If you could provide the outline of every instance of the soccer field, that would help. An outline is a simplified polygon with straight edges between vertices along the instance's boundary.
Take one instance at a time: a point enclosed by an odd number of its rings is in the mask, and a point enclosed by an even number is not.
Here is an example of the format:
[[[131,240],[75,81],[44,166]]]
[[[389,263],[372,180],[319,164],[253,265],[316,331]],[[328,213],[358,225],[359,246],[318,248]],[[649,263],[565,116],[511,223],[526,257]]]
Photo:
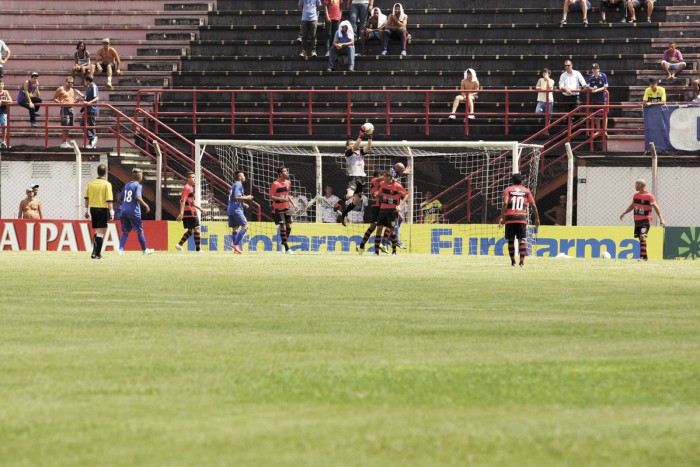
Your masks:
[[[670,465],[699,465],[700,448],[700,266],[693,261],[630,261],[528,258],[525,269],[511,267],[507,258],[404,255],[393,258],[336,254],[156,254],[152,256],[106,254],[103,261],[91,261],[87,253],[3,252],[0,256],[2,298],[0,332],[0,465],[324,465]]]

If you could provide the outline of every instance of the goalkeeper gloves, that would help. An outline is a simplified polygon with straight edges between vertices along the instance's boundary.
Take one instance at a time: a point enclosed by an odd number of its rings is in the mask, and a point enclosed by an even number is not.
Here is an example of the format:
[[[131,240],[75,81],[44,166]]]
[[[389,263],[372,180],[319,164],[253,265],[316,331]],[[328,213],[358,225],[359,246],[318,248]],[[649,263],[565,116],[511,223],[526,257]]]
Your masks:
[[[365,133],[365,131],[361,130],[359,133],[359,134],[358,138],[361,139],[364,137]]]

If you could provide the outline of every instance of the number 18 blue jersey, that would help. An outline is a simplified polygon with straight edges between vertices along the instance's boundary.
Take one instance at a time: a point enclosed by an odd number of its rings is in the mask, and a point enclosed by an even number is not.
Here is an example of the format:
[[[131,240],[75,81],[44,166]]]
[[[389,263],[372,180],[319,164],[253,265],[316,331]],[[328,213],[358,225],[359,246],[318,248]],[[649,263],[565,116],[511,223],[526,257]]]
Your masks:
[[[122,216],[136,217],[141,218],[141,209],[137,199],[142,197],[142,186],[136,181],[131,181],[125,185],[119,197],[122,202]]]

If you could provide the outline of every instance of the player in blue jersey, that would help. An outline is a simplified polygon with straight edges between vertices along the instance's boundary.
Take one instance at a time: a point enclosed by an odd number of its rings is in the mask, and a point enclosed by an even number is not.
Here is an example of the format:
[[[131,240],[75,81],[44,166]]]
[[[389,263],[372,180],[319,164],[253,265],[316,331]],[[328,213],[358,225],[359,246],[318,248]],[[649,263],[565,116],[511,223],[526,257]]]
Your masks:
[[[143,171],[137,167],[132,170],[132,180],[125,185],[118,198],[122,201],[121,227],[122,231],[118,255],[124,255],[124,247],[129,235],[132,230],[136,231],[142,248],[143,255],[151,255],[155,250],[147,248],[146,239],[144,233],[141,215],[141,207],[142,205],[146,213],[150,212],[150,208],[147,203],[142,200],[142,188],[141,183],[143,176]]]
[[[232,229],[232,249],[235,254],[243,254],[240,244],[241,240],[245,236],[248,226],[244,211],[248,206],[243,200],[253,200],[253,195],[244,195],[244,188],[243,184],[246,180],[244,173],[238,170],[234,175],[234,182],[230,190],[227,213],[228,213],[228,224]]]

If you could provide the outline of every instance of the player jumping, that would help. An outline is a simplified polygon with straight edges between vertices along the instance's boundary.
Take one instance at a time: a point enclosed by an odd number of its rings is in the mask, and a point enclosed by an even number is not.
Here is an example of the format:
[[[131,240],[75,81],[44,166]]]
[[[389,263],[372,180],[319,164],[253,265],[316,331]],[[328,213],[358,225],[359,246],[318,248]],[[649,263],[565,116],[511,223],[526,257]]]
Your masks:
[[[505,237],[508,241],[508,248],[512,266],[515,266],[515,250],[514,241],[517,236],[519,243],[519,253],[520,255],[519,266],[523,267],[527,249],[526,245],[528,214],[528,205],[532,207],[534,218],[534,226],[539,227],[540,223],[539,214],[533,197],[529,189],[522,185],[522,174],[513,174],[511,177],[512,184],[505,189],[503,193],[504,200],[499,221],[499,228],[501,228],[505,221]]]
[[[348,139],[346,143],[346,148],[345,155],[347,163],[347,174],[348,176],[347,189],[344,201],[352,198],[353,202],[346,205],[339,203],[337,210],[342,219],[342,225],[347,226],[347,214],[360,204],[364,188],[364,180],[367,176],[364,170],[364,156],[370,152],[372,145],[372,134],[365,131],[363,126],[356,141]],[[368,140],[364,148],[360,147],[364,135],[367,135]]]

